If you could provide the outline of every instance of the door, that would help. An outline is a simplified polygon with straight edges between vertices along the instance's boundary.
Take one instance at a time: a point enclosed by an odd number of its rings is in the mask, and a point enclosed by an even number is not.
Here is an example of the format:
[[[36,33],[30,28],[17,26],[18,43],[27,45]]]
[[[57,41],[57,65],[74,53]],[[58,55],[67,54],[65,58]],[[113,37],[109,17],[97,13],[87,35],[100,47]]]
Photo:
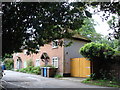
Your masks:
[[[75,58],[71,59],[71,76],[76,77],[78,77],[80,73],[79,70],[80,72],[79,63],[79,58]]]
[[[22,67],[22,63],[21,59],[17,59],[17,69],[21,69]]]
[[[90,61],[85,59],[86,58],[74,58],[72,59],[71,60],[71,76],[76,77],[89,77],[90,75]]]

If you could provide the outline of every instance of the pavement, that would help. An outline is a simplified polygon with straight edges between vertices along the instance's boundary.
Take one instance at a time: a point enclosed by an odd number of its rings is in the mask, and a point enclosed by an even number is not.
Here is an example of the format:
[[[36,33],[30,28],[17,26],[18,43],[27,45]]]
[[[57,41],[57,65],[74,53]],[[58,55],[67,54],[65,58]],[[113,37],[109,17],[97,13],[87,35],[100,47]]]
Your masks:
[[[52,78],[42,77],[41,75],[37,75],[22,73],[21,72],[9,71],[8,70],[4,72],[7,74],[3,76],[2,81],[3,81],[2,84],[5,88],[107,88],[109,87],[104,87],[92,85],[89,85],[81,83],[81,81],[85,80],[87,78],[82,78],[66,77],[61,78],[55,79],[57,78]]]
[[[59,79],[72,81],[76,82],[80,82],[84,80],[86,80],[86,78],[74,77],[61,77],[63,78],[59,78]]]

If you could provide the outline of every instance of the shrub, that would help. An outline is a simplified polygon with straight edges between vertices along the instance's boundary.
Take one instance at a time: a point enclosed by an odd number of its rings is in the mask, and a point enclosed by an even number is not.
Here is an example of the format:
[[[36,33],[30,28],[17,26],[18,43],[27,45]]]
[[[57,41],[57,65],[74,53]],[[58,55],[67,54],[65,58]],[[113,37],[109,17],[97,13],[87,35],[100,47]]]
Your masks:
[[[5,65],[7,70],[9,70],[13,69],[14,61],[12,58],[6,58],[4,61]]]
[[[114,54],[115,52],[112,48],[105,44],[96,43],[92,42],[93,43],[89,43],[85,45],[81,48],[80,47],[80,51],[79,52],[85,57],[92,61],[92,67],[91,69],[92,73],[91,78],[93,79],[97,79],[101,78],[106,79],[106,78],[110,78],[112,77],[108,75],[110,74],[108,74],[110,70],[109,71],[110,67],[109,69],[110,65],[111,62],[112,64],[112,60],[111,58]]]
[[[55,78],[62,78],[63,76],[59,74],[57,74],[56,73]]]
[[[26,68],[22,68],[18,71],[25,73],[26,73]]]
[[[39,66],[35,67],[32,68],[32,73],[39,74],[41,74],[41,70]]]
[[[115,53],[112,58],[113,59],[113,63],[120,64],[120,51],[115,51]]]
[[[26,67],[26,72],[29,73],[33,73],[31,72],[33,67],[34,66],[30,66]]]
[[[16,71],[18,71],[26,73],[33,73],[39,75],[37,74],[41,74],[41,70],[39,66],[38,67],[28,66],[30,67],[23,68],[19,70]]]
[[[35,66],[33,64],[33,61],[30,59],[31,60],[27,60],[27,67],[31,66]]]
[[[107,60],[111,58],[114,54],[115,52],[112,48],[105,44],[96,43],[92,42],[93,43],[89,43],[85,45],[81,48],[80,47],[80,51],[79,52],[85,57],[90,59],[91,60]],[[96,58],[98,59],[95,59]]]
[[[15,71],[19,72],[19,69],[15,70]]]

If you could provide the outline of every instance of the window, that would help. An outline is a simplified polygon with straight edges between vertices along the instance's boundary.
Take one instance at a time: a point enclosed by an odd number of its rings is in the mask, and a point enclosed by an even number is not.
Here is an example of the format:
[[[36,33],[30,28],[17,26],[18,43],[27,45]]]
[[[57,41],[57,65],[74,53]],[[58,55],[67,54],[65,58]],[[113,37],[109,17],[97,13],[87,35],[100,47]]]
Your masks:
[[[36,59],[36,65],[34,66],[40,66],[40,60],[38,59]]]
[[[58,57],[53,57],[52,60],[52,65],[56,68],[58,68]]]
[[[58,48],[58,40],[54,40],[52,43],[52,48]]]
[[[24,54],[26,55],[28,50],[24,50]]]

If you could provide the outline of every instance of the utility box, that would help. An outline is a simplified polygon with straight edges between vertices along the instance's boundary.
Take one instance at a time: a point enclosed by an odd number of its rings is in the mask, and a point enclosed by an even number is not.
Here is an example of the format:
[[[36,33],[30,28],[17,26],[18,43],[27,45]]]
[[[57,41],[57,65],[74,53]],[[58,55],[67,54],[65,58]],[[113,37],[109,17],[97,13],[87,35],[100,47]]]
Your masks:
[[[54,77],[56,75],[57,69],[58,68],[55,68],[47,67],[47,77]]]
[[[70,64],[71,62],[71,67],[70,72],[71,70],[71,76],[74,77],[90,77],[91,71],[90,66],[91,68],[90,64],[90,61],[88,60],[85,59],[87,58],[72,58]]]
[[[56,75],[57,69],[58,68],[46,67],[41,67],[41,75],[44,77],[54,77]]]
[[[44,72],[43,76],[46,77],[47,77],[47,67],[44,67],[43,74]]]
[[[44,67],[39,68],[41,69],[41,76],[44,76]]]

